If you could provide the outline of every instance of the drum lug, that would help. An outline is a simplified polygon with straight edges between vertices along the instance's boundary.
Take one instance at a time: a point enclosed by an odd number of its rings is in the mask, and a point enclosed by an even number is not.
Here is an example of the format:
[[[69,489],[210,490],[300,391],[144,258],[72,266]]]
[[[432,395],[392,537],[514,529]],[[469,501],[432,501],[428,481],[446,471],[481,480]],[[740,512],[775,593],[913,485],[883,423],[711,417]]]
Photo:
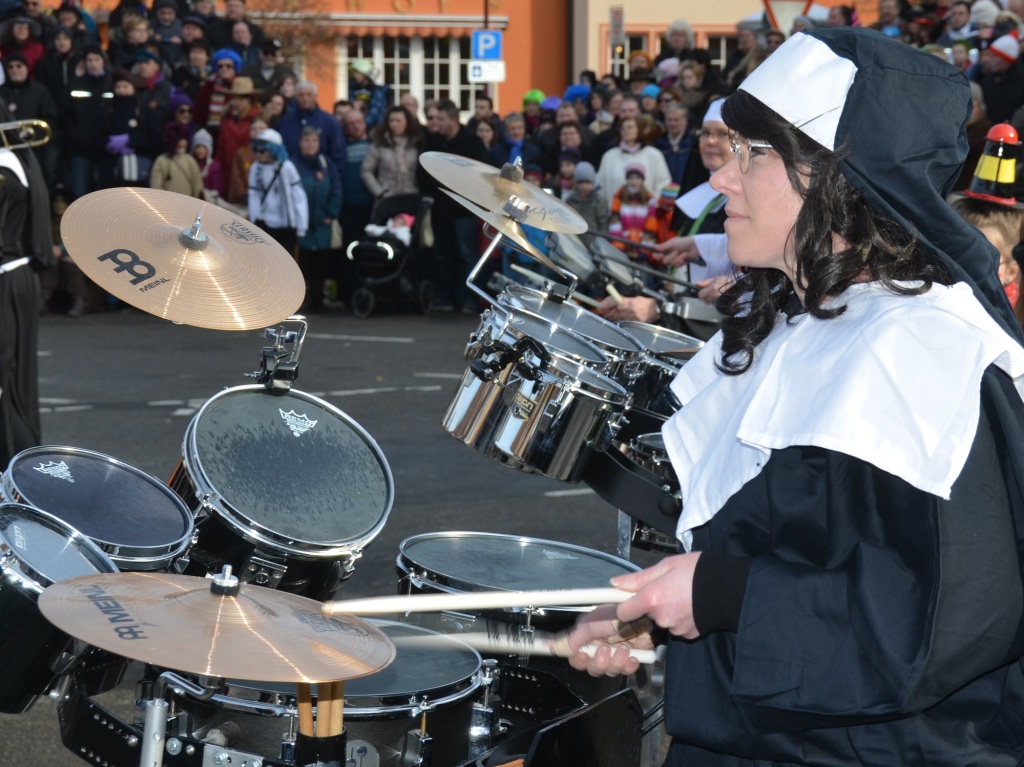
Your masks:
[[[276,588],[284,576],[287,570],[287,565],[282,562],[262,556],[254,552],[246,563],[239,575],[239,579],[244,582],[249,582],[270,588]]]
[[[425,731],[425,727],[418,730],[411,730],[406,733],[406,737],[402,760],[402,767],[431,767],[433,763],[432,756],[433,738]]]
[[[495,659],[484,659],[482,663],[480,675],[482,694],[482,700],[473,704],[469,737],[469,749],[468,758],[473,759],[490,749],[495,735],[501,735],[501,729],[499,716],[501,701],[494,684],[500,674],[499,662]]]

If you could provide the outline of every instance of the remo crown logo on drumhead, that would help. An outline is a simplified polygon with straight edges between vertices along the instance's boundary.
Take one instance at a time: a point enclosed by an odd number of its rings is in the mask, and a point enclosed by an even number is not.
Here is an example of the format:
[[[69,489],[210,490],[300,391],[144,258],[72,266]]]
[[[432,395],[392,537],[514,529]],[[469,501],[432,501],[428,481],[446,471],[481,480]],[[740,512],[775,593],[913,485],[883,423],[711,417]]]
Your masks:
[[[279,408],[280,415],[296,437],[298,437],[315,427],[318,421],[309,419],[306,415],[299,415],[293,410],[286,412]]]
[[[71,473],[70,469],[64,461],[57,463],[50,461],[34,467],[34,470],[52,477],[74,483],[75,481]]]

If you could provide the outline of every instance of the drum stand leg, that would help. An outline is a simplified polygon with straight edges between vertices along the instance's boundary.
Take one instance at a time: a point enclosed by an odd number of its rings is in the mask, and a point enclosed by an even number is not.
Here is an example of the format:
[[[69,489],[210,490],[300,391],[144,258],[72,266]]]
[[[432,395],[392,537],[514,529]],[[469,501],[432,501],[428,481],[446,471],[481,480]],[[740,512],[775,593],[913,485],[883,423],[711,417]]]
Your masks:
[[[144,728],[139,767],[162,767],[169,705],[163,697],[151,700],[145,702]]]
[[[616,538],[617,548],[617,554],[622,560],[630,561],[631,546],[633,531],[633,518],[628,514],[620,509],[617,513],[617,534]]]

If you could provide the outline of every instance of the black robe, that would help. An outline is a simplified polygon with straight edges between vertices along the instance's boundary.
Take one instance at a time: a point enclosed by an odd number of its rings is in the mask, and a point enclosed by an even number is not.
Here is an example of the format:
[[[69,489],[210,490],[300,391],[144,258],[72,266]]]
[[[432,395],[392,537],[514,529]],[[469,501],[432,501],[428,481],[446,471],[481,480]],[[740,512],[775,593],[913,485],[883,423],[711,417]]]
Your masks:
[[[926,765],[930,767],[1019,765],[1024,759],[1024,588],[1024,507],[1019,483],[1024,480],[1024,406],[1005,373],[990,367],[982,380],[980,421],[969,457],[948,502],[858,459],[820,447],[793,447],[774,451],[761,472],[741,488],[708,523],[694,531],[694,549],[753,558],[737,632],[715,632],[694,642],[673,638],[669,648],[666,727],[675,739],[665,767],[800,765]]]

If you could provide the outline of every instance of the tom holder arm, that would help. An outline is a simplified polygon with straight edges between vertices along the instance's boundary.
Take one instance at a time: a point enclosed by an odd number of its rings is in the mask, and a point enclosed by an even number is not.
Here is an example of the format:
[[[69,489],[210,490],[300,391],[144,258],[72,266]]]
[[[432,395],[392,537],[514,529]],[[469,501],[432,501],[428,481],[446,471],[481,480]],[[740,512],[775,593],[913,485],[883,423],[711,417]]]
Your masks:
[[[305,318],[300,315],[292,315],[275,328],[266,328],[265,338],[273,343],[261,349],[260,369],[245,375],[254,379],[273,393],[282,394],[290,390],[292,383],[298,378],[298,361],[308,328]]]

